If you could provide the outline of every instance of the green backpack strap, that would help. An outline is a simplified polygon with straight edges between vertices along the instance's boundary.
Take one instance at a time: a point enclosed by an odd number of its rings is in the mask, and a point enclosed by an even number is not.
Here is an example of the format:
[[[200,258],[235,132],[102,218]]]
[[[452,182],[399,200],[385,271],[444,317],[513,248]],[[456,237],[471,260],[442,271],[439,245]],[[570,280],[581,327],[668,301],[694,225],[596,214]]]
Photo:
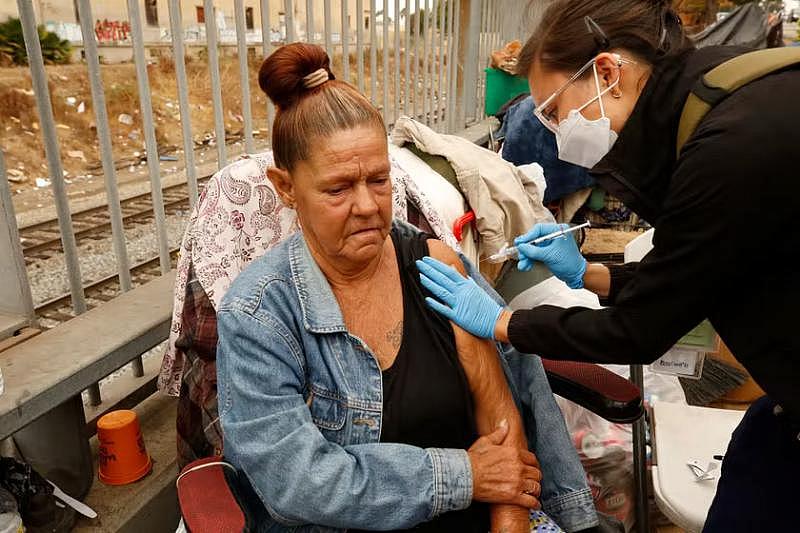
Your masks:
[[[800,65],[800,47],[782,47],[749,52],[724,62],[705,74],[694,86],[685,103],[679,125],[677,137],[677,155],[679,156],[683,147],[706,115],[712,108],[736,90],[749,83],[777,71],[796,65]]]

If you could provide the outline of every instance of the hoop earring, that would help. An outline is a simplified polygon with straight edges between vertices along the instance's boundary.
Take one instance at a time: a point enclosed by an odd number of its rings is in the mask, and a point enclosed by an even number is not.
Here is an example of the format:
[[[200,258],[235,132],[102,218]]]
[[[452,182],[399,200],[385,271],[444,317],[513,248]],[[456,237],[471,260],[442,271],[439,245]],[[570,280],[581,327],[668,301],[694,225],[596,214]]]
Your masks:
[[[612,91],[611,94],[612,97],[616,99],[620,99],[622,96],[621,91]]]

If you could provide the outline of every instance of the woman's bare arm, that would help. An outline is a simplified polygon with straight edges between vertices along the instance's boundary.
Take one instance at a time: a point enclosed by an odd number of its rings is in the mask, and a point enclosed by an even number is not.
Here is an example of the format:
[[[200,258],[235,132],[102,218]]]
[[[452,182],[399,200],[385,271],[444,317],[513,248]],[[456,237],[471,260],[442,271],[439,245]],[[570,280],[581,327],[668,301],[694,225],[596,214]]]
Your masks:
[[[473,399],[478,433],[482,435],[490,434],[503,420],[509,425],[509,432],[504,444],[518,448],[529,449],[521,417],[512,396],[494,342],[477,338],[453,324],[458,355],[468,381]],[[511,505],[492,505],[491,510],[492,532],[529,532],[529,509]],[[464,268],[458,256],[448,247],[439,241],[429,240],[429,251],[431,256],[452,266],[464,274]],[[538,496],[538,484],[530,489]]]

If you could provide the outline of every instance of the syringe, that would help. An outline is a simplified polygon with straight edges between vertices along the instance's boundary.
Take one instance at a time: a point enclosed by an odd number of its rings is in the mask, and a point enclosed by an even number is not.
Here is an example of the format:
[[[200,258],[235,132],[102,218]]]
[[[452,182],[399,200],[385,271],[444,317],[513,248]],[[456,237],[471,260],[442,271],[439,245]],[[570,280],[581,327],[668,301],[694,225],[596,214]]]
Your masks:
[[[539,245],[550,240],[572,233],[581,229],[590,227],[590,221],[582,224],[559,230],[537,238],[527,244]],[[488,257],[483,260],[495,264],[504,262],[510,258],[518,259],[519,254],[516,246],[509,246],[505,245],[499,252]]]

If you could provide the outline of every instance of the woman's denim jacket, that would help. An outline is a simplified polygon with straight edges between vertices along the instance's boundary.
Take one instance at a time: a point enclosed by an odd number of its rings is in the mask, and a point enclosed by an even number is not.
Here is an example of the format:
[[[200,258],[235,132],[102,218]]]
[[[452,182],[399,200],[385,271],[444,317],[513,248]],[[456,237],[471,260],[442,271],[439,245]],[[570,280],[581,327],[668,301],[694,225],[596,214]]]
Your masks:
[[[347,528],[406,529],[446,512],[466,508],[472,501],[471,465],[466,450],[416,447],[402,444],[381,443],[382,373],[376,359],[362,340],[348,333],[339,307],[326,279],[315,262],[300,232],[290,237],[255,262],[236,279],[218,309],[219,340],[217,358],[219,402],[226,458],[242,472],[270,515],[259,505],[247,505],[248,510],[265,514],[257,519],[259,531],[340,531]],[[594,526],[598,521],[584,474],[538,357],[518,353],[508,346],[498,345],[509,383],[523,417],[530,446],[539,459],[543,476],[541,500],[545,511],[568,532]],[[491,292],[482,277],[467,263],[470,274]],[[410,225],[394,223],[400,232],[416,232]]]

